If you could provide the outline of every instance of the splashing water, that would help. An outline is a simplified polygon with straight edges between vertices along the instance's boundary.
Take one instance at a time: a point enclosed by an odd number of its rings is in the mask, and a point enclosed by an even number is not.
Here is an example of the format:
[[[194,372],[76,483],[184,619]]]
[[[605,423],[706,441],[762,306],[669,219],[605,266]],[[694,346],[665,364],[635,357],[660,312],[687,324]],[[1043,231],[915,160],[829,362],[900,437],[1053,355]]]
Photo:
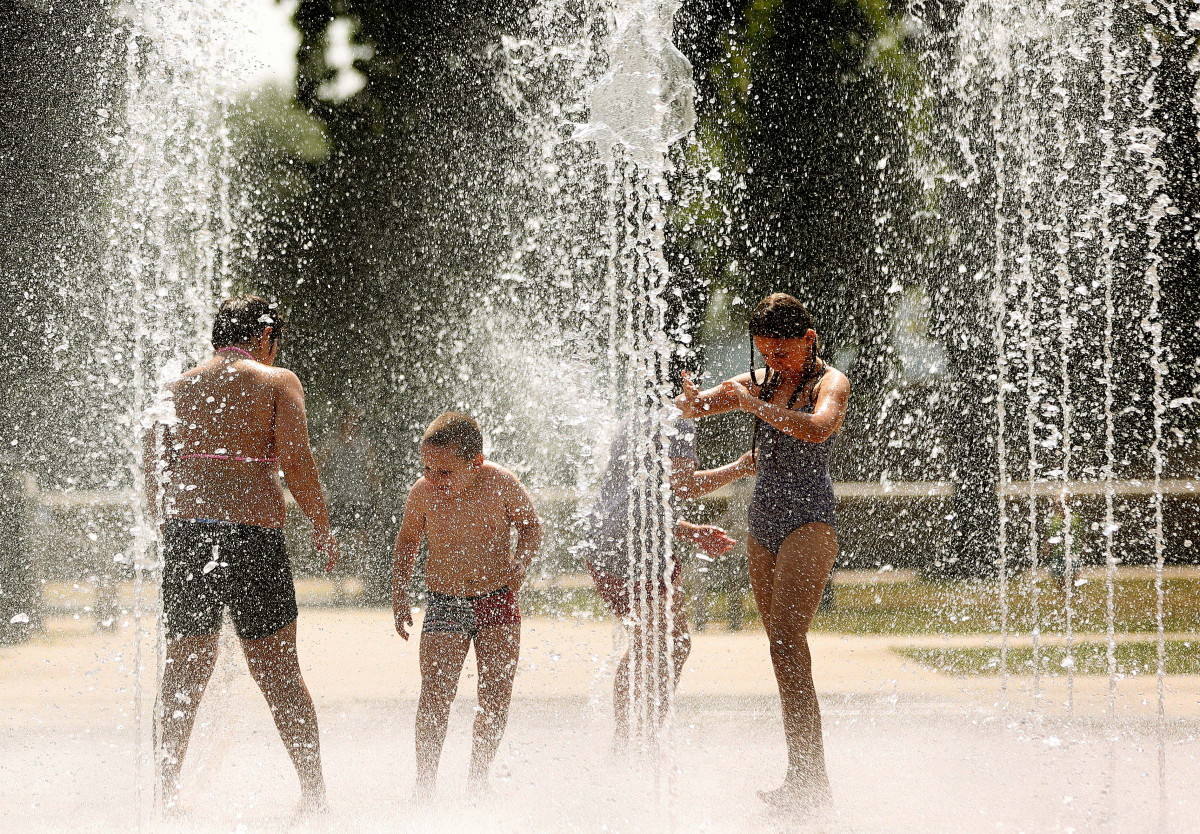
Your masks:
[[[628,723],[636,745],[646,754],[657,749],[656,717],[664,715],[668,808],[674,793],[673,743],[674,687],[659,688],[657,680],[675,681],[675,587],[670,578],[676,566],[668,463],[674,409],[668,401],[673,345],[669,342],[666,294],[671,275],[664,253],[667,202],[671,198],[666,179],[669,146],[686,136],[696,124],[691,65],[671,42],[674,17],[680,5],[676,0],[648,0],[618,6],[608,46],[609,67],[588,89],[589,122],[575,132],[575,140],[595,142],[606,171],[606,219],[620,222],[608,235],[610,250],[606,283],[609,304],[613,400],[630,405],[635,414],[628,453],[635,462],[634,483],[629,485],[627,555],[629,564],[627,593],[645,634],[640,661],[633,664],[636,678],[629,687]],[[665,651],[649,657],[650,647],[665,644]],[[663,468],[648,466],[652,461],[668,462]]]
[[[141,462],[144,441],[161,452],[162,435],[145,438],[152,425],[165,425],[174,416],[171,402],[161,396],[162,387],[208,350],[208,333],[217,293],[227,293],[231,285],[232,220],[229,195],[228,144],[221,93],[228,85],[217,31],[226,5],[215,2],[172,4],[138,0],[113,7],[116,35],[110,57],[124,79],[122,117],[115,120],[111,143],[111,208],[99,306],[108,331],[96,346],[95,362],[103,368],[101,400],[115,407],[112,447],[124,454],[134,487],[129,561],[134,571],[133,638],[135,642],[133,676],[137,816],[139,829],[158,807],[158,757],[155,698],[163,670],[164,652],[159,585],[161,568],[159,532],[141,498],[146,487]],[[162,512],[162,494],[154,498]]]
[[[1076,576],[1093,546],[1102,553],[1109,717],[1115,729],[1118,686],[1116,597],[1121,550],[1145,536],[1154,585],[1160,808],[1165,815],[1167,788],[1165,744],[1166,710],[1163,565],[1167,542],[1163,520],[1165,393],[1169,371],[1163,344],[1161,227],[1175,210],[1168,192],[1156,93],[1164,37],[1188,37],[1171,4],[1145,6],[1147,23],[1137,26],[1110,0],[1080,4],[975,0],[966,4],[933,63],[937,98],[954,116],[942,125],[942,161],[953,160],[951,167],[928,175],[963,189],[983,233],[965,232],[964,239],[988,253],[996,387],[997,533],[1002,702],[1008,703],[1011,580],[1023,573],[1023,603],[1028,605],[1033,663],[1028,680],[1034,703],[1042,696],[1046,638],[1061,627],[1067,712],[1075,709],[1075,672],[1078,630]],[[1057,556],[1048,561],[1043,548],[1047,505],[1058,515]],[[1144,478],[1138,506],[1117,506],[1121,478]],[[1148,357],[1150,374],[1118,359],[1124,344]],[[1101,499],[1091,535],[1077,525],[1092,498]],[[1145,443],[1146,463],[1120,448],[1119,439]],[[1013,533],[1026,535],[1025,557],[1013,552]],[[1063,584],[1061,592],[1044,587],[1049,576]]]

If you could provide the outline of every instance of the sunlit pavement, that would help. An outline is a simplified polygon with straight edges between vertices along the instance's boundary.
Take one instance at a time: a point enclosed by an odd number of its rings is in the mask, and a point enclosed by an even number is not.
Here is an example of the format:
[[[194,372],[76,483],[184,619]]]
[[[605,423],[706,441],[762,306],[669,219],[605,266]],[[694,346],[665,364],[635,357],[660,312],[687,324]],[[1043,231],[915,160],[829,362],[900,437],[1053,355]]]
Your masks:
[[[1046,678],[1036,700],[1029,678],[1009,678],[1005,710],[999,677],[956,678],[929,671],[889,651],[892,645],[977,645],[995,638],[814,635],[811,640],[836,804],[825,820],[804,823],[767,813],[754,793],[783,776],[782,732],[764,635],[760,631],[699,633],[681,685],[673,743],[674,780],[662,769],[656,799],[653,768],[608,762],[610,681],[616,636],[608,621],[527,619],[511,720],[497,766],[496,797],[475,807],[462,805],[474,686],[472,661],[465,672],[447,743],[437,811],[417,813],[406,802],[412,779],[412,724],[418,687],[415,641],[401,641],[384,610],[305,608],[300,618],[301,658],[319,713],[333,812],[301,830],[528,831],[1031,831],[1153,831],[1159,812],[1156,682],[1152,676],[1119,681],[1116,724],[1107,720],[1108,680],[1076,677],[1073,715],[1066,711],[1066,678]],[[111,632],[95,632],[89,620],[55,619],[42,637],[22,646],[0,648],[0,703],[4,704],[0,777],[6,830],[135,830],[133,638],[127,620]],[[185,817],[160,827],[166,830],[256,831],[285,828],[298,793],[284,751],[234,645],[214,676],[185,771]],[[1168,677],[1166,731],[1167,822],[1173,831],[1199,831],[1200,677]]]

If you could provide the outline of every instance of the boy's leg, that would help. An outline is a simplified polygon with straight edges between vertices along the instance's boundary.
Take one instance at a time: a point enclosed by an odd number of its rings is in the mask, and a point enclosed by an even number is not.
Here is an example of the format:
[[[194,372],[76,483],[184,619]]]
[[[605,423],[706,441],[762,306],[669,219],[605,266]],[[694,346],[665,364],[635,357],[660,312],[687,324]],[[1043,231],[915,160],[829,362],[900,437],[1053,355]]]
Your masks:
[[[514,678],[519,658],[520,623],[511,623],[481,630],[474,636],[478,673],[478,695],[479,709],[474,724],[472,754],[469,779],[475,789],[484,786],[506,725]]]
[[[292,622],[277,632],[261,639],[241,640],[249,670],[267,701],[277,728],[300,779],[303,805],[306,809],[318,810],[324,808],[326,799],[321,763],[317,718],[312,700],[301,674],[296,647],[296,621]]]
[[[197,636],[168,638],[166,649],[166,664],[162,681],[159,702],[160,749],[162,757],[161,783],[164,802],[169,808],[173,804],[178,790],[178,778],[201,698],[213,671],[219,643],[219,632]]]
[[[448,632],[423,632],[420,639],[421,692],[417,710],[415,735],[417,778],[414,794],[419,798],[427,798],[433,791],[439,761],[447,730],[450,707],[455,695],[460,675],[470,644],[470,639],[466,633]]]

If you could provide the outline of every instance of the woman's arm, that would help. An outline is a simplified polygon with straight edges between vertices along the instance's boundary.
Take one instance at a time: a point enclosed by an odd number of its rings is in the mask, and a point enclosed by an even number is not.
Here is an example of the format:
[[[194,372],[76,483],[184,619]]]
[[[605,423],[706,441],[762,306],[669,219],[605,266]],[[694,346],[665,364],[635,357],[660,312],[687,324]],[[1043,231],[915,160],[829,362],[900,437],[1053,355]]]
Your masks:
[[[726,413],[740,409],[737,393],[728,387],[731,382],[739,383],[742,387],[753,386],[750,373],[743,374],[727,382],[701,393],[689,374],[683,373],[682,392],[674,401],[675,406],[681,410],[683,418],[689,419]]]
[[[690,458],[673,458],[670,481],[673,494],[677,497],[685,499],[694,499],[710,493],[739,479],[754,474],[755,470],[753,456],[747,451],[736,461],[717,468],[696,472],[696,461]]]
[[[160,526],[164,523],[160,498],[161,479],[166,475],[165,457],[164,453],[170,441],[166,438],[160,447],[156,437],[159,424],[155,422],[143,435],[143,457],[144,497],[153,523]],[[164,427],[164,437],[167,438],[169,430]]]
[[[314,527],[314,545],[327,558],[326,571],[331,571],[338,558],[337,544],[332,535],[328,511],[310,443],[305,408],[303,387],[294,373],[279,368],[280,380],[277,391],[275,440],[280,464],[288,487],[298,506]]]
[[[712,525],[699,525],[680,519],[676,524],[674,533],[676,538],[690,543],[704,551],[711,557],[716,557],[722,555],[730,550],[736,545],[736,541],[723,529]]]

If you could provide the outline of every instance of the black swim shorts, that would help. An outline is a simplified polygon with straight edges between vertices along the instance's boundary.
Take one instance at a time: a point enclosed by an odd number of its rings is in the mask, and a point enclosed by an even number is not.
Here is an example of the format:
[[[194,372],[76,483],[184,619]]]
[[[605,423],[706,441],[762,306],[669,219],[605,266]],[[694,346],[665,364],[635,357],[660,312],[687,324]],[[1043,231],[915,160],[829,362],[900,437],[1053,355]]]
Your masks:
[[[271,635],[294,621],[298,614],[293,580],[282,531],[278,529],[198,519],[175,519],[167,521],[164,537],[163,605],[167,635],[172,638],[210,634],[220,630],[223,609],[228,606],[238,637],[244,640],[255,640]]]

